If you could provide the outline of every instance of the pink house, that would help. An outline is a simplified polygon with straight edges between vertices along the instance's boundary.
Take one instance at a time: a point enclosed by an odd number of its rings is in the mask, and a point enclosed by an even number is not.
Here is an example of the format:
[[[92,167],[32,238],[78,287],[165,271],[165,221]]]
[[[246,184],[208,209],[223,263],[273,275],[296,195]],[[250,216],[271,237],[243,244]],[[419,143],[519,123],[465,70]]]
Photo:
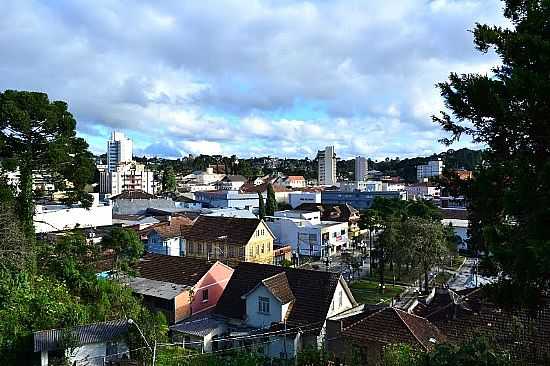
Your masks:
[[[139,262],[136,266],[136,275],[127,279],[127,284],[132,288],[133,292],[142,296],[145,304],[153,310],[164,313],[169,323],[174,324],[193,315],[201,313],[215,307],[227,284],[232,275],[234,270],[228,266],[218,261],[213,262],[198,258],[172,256],[148,253]]]

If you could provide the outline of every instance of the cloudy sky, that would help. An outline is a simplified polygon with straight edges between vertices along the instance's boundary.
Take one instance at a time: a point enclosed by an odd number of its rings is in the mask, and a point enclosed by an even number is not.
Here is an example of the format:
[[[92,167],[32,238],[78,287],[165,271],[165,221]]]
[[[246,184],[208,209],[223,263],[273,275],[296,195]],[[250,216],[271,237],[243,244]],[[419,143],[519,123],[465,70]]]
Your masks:
[[[0,89],[38,90],[48,93],[52,99],[66,100],[78,121],[78,133],[87,139],[94,153],[104,152],[107,138],[114,129],[123,131],[134,139],[135,153],[171,157],[202,153],[247,156],[313,157],[319,148],[331,144],[342,158],[361,154],[372,158],[417,156],[445,150],[437,141],[443,134],[429,117],[444,107],[434,83],[445,80],[450,72],[488,72],[498,61],[493,54],[482,55],[473,49],[471,30],[475,22],[503,24],[500,0],[374,0],[318,1],[252,0],[127,1],[49,1],[3,0],[0,21]],[[466,140],[458,146],[470,146]]]

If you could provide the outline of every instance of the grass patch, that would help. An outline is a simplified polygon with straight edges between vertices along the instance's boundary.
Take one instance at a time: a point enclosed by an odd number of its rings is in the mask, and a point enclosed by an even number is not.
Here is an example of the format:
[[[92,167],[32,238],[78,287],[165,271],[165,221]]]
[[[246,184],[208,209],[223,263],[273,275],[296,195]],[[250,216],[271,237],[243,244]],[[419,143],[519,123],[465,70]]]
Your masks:
[[[169,346],[165,347],[158,347],[157,350],[156,361],[156,365],[161,366],[173,366],[183,364],[189,355],[198,355],[199,353],[195,350],[185,349],[179,346]]]
[[[361,303],[370,304],[376,304],[382,302],[390,302],[392,298],[393,298],[400,294],[404,291],[404,288],[400,286],[394,286],[390,284],[387,284],[383,293],[380,293],[378,289],[378,281],[364,280],[359,281],[355,282],[350,285],[351,290],[357,302]]]

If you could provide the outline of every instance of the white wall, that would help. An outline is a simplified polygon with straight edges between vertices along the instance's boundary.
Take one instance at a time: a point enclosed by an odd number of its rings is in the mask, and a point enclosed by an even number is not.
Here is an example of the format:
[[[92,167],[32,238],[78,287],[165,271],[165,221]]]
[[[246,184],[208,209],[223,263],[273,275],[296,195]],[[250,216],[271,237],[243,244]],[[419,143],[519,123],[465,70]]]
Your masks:
[[[165,255],[176,256],[180,256],[180,238],[178,237],[163,239],[157,232],[153,231],[148,235],[147,250],[148,252],[161,254]]]
[[[77,366],[104,366],[104,359],[107,355],[106,343],[96,343],[81,346],[72,350],[67,350],[66,354],[69,359],[69,364],[73,365],[76,361]],[[121,353],[128,352],[128,348],[125,342],[119,341],[117,344],[117,353]],[[114,359],[121,359],[122,354],[111,357]]]
[[[289,204],[290,204],[292,208],[296,208],[298,206],[303,203],[321,203],[321,193],[319,192],[290,192],[289,195]]]
[[[261,285],[246,297],[246,312],[247,316],[246,323],[251,326],[261,328],[266,327],[275,322],[280,322],[283,320],[282,313],[282,307],[279,301],[262,285]],[[259,297],[265,297],[270,299],[270,313],[268,314],[260,313],[258,310]]]

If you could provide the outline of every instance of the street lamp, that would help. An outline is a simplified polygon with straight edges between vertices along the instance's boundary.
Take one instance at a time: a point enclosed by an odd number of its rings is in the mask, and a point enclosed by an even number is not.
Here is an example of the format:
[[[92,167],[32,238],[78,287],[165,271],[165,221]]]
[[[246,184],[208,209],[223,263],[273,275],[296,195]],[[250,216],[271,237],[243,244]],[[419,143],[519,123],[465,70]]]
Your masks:
[[[135,326],[138,330],[145,343],[151,352],[153,352],[153,350],[149,343],[145,337],[142,331],[138,325],[133,319],[130,318],[127,320],[128,324],[135,325]]]

